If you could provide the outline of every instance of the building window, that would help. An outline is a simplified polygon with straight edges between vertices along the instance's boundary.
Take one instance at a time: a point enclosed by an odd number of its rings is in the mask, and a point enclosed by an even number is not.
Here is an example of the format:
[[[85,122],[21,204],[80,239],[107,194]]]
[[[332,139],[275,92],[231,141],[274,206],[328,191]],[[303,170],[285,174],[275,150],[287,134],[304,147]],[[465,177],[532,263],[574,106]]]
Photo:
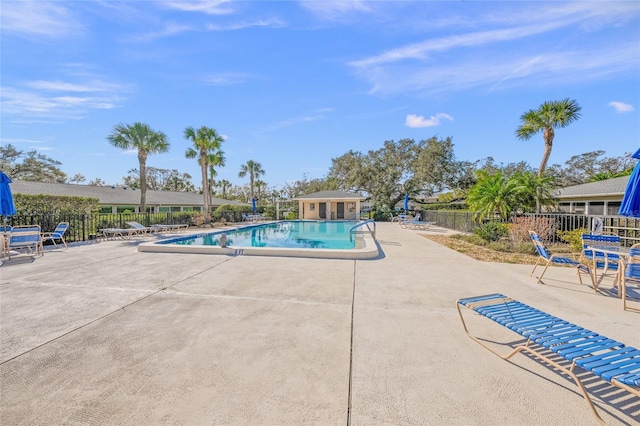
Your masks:
[[[560,203],[559,206],[559,211],[563,213],[570,213],[571,211],[571,204],[569,203]]]
[[[174,206],[170,208],[170,210],[172,213],[175,212],[179,212],[181,211],[181,207],[176,207]]]
[[[578,214],[585,214],[585,203],[574,203],[573,206],[573,212],[571,213]]]
[[[134,206],[117,206],[116,210],[118,214],[119,213],[131,213],[136,212],[136,207]]]
[[[106,213],[104,214],[112,213],[113,209],[112,206],[100,206],[100,213]]]
[[[620,208],[621,202],[609,202],[607,206],[607,215],[618,215],[619,210]]]
[[[586,212],[590,215],[597,215],[599,216],[604,215],[604,202],[590,202],[588,206],[588,212]]]
[[[160,206],[162,207],[158,207],[158,212],[161,213],[167,213],[171,211],[171,209],[170,207],[166,207]]]

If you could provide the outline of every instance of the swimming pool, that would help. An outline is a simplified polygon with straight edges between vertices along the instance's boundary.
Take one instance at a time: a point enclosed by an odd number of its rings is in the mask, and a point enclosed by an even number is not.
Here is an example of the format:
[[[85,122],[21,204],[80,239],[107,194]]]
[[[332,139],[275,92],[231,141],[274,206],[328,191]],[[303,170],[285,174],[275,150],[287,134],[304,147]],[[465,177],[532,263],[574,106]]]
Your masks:
[[[221,254],[234,255],[292,256],[305,257],[346,258],[370,258],[378,255],[378,249],[373,236],[366,231],[370,224],[353,221],[314,221],[300,220],[298,221],[282,221],[228,229],[173,238],[153,243],[144,243],[138,246],[138,251]],[[227,247],[220,247],[220,238],[224,233],[227,237]],[[364,225],[357,227],[356,232],[350,232],[359,223]]]

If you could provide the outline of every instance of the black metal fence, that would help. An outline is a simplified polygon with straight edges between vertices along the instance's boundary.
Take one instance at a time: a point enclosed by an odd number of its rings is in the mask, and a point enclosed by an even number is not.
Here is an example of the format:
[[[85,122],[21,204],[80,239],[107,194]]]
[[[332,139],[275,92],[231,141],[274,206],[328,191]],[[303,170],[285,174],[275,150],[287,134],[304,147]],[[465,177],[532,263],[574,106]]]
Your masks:
[[[69,228],[65,236],[66,242],[85,241],[95,238],[100,229],[109,228],[129,228],[126,222],[133,221],[149,226],[155,224],[192,224],[194,216],[201,213],[126,213],[116,214],[108,213],[86,214],[40,214],[16,215],[8,219],[8,224],[12,226],[25,225],[39,225],[44,233],[53,231],[59,222],[69,222]]]
[[[618,216],[590,216],[575,214],[553,213],[543,213],[539,214],[525,214],[524,217],[548,220],[555,231],[573,231],[579,229],[592,230],[593,222],[596,217],[603,221],[603,232],[619,235],[624,246],[630,246],[640,242],[640,218],[629,218]],[[446,211],[432,211],[426,210],[421,212],[422,221],[436,222],[438,226],[463,232],[472,232],[484,222],[475,221],[471,212]],[[552,232],[546,242],[559,243],[561,239],[557,232]]]

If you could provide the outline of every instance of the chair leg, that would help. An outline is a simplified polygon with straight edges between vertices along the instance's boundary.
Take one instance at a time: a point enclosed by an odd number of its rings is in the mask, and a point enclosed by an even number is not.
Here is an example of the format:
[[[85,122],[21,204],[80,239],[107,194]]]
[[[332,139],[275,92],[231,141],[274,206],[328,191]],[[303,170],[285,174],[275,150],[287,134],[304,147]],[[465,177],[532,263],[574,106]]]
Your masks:
[[[540,260],[540,257],[539,257],[534,265],[534,266],[530,274],[530,276],[534,276],[533,275],[535,271],[535,270],[539,264]]]
[[[542,278],[546,272],[546,271],[552,262],[549,260],[546,265],[540,276],[541,277],[538,277],[537,283],[540,283],[542,280]]]

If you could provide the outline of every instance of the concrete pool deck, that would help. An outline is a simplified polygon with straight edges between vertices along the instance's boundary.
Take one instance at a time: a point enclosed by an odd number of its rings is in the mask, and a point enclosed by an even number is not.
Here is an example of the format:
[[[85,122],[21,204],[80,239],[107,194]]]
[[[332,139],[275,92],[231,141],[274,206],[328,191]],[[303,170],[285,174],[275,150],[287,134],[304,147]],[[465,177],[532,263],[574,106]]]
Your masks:
[[[396,223],[380,223],[376,232],[382,254],[373,260],[342,260],[138,252],[137,246],[146,239],[105,241],[50,251],[32,261],[27,257],[16,257],[0,266],[0,424],[9,425],[101,424],[162,425],[435,425],[597,425],[573,382],[525,355],[506,363],[465,336],[455,306],[457,298],[499,292],[634,347],[640,347],[640,314],[623,311],[620,300],[578,284],[574,269],[556,267],[546,273],[544,285],[529,276],[530,266],[480,262],[428,240],[418,234],[445,231],[437,229],[423,231],[403,229]],[[594,379],[586,383],[600,414],[611,425],[635,424],[640,416],[640,400]],[[519,338],[484,318],[469,318],[472,329],[485,338],[509,343]]]

